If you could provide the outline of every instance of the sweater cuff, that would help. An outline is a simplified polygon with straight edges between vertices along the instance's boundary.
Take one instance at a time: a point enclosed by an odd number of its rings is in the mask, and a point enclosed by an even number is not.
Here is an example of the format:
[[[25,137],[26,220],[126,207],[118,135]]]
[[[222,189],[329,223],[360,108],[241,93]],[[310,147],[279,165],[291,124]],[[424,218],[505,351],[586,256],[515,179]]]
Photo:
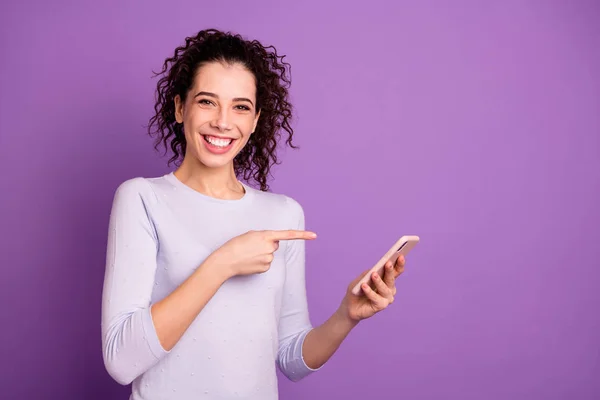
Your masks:
[[[156,358],[160,359],[171,352],[166,350],[162,346],[158,337],[154,324],[151,313],[151,306],[142,311],[142,323],[145,339],[151,351]]]

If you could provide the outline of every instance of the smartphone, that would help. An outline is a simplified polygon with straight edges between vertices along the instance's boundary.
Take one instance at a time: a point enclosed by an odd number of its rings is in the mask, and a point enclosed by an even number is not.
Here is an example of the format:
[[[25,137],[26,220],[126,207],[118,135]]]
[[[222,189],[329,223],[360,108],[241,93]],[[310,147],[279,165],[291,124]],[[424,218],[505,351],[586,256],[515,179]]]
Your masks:
[[[351,292],[355,295],[359,295],[363,283],[371,282],[371,275],[376,271],[383,279],[385,263],[389,260],[393,265],[401,254],[405,256],[417,245],[420,239],[417,235],[405,235],[400,238],[390,249],[372,268],[356,285]]]

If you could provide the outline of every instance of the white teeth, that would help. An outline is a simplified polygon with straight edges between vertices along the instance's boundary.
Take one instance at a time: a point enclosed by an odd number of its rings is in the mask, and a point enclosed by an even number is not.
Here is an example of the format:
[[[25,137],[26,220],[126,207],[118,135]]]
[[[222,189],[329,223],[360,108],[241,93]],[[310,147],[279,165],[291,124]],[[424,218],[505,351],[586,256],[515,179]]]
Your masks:
[[[213,145],[219,147],[225,147],[229,145],[232,141],[232,139],[220,139],[208,136],[205,136],[206,140]]]

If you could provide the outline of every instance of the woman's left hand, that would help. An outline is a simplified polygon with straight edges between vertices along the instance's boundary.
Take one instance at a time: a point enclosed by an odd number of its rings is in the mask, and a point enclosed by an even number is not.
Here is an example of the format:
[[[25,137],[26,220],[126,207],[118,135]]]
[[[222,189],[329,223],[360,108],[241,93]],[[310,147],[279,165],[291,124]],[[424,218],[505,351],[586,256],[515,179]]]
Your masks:
[[[343,300],[339,311],[352,320],[356,322],[368,318],[385,309],[394,302],[394,298],[397,291],[395,281],[404,271],[405,260],[402,254],[393,265],[389,261],[385,264],[383,277],[380,277],[376,272],[372,274],[371,281],[373,283],[375,290],[368,283],[362,284],[362,292],[358,296],[351,293],[352,288],[356,285],[359,280],[367,274],[369,270],[364,272],[348,286],[347,292]]]

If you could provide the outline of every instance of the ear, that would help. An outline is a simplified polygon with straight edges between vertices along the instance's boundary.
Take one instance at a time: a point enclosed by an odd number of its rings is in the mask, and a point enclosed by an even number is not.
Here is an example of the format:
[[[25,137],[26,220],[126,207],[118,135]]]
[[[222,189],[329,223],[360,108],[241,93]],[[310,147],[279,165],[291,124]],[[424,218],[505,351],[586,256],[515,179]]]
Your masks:
[[[260,109],[256,115],[254,122],[253,129],[252,128],[252,132],[253,134],[256,129],[261,112],[261,110]]]
[[[183,123],[183,103],[181,99],[180,95],[176,95],[174,100],[175,106],[175,118],[178,123]]]

